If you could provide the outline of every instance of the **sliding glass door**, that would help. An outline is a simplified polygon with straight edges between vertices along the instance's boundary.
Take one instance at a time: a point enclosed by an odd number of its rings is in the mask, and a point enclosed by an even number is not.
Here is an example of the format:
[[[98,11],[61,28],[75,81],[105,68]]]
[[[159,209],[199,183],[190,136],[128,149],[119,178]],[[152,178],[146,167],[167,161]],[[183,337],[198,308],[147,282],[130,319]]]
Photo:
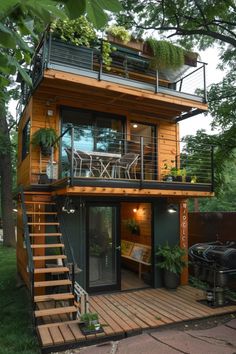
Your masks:
[[[95,205],[89,205],[87,208],[87,268],[87,289],[90,291],[116,290],[120,289],[119,261],[120,255],[120,246],[118,240],[118,210],[117,206]]]

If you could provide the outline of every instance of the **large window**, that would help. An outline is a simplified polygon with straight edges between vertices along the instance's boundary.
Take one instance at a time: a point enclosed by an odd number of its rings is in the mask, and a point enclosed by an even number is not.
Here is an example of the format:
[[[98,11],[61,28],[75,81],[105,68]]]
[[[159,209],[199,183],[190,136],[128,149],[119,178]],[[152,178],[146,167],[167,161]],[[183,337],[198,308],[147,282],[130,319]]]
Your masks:
[[[30,120],[29,118],[25,125],[22,131],[22,162],[28,154],[29,153],[30,141]]]
[[[68,124],[73,124],[74,128],[74,149],[87,152],[93,151],[115,153],[121,153],[123,141],[123,124],[124,118],[122,117],[110,114],[92,111],[63,107],[61,112],[62,114],[62,133],[68,128]],[[67,161],[65,150],[66,147],[71,147],[71,131],[69,131],[63,136],[62,143],[62,150],[61,154],[63,163]]]

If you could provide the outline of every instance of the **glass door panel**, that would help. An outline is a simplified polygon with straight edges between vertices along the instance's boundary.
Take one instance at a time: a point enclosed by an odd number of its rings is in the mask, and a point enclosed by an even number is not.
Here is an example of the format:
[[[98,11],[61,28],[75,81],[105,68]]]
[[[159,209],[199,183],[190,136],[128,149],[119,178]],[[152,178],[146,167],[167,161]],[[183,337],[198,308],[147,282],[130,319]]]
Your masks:
[[[111,289],[118,289],[118,269],[117,258],[119,254],[119,248],[116,241],[117,237],[116,233],[117,227],[116,228],[117,220],[117,206],[89,206],[88,209],[88,267],[88,288],[99,291],[105,288]]]

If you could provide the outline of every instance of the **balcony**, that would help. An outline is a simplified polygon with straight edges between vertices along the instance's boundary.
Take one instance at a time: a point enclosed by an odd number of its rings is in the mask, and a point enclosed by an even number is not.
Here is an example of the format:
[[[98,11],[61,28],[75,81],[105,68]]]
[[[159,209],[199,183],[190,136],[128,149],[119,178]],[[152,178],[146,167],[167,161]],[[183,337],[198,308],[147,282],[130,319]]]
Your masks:
[[[213,192],[213,150],[211,146],[200,147],[191,153],[186,153],[186,148],[182,142],[165,138],[161,138],[157,139],[153,137],[136,135],[128,136],[118,132],[109,132],[105,129],[93,130],[89,131],[81,127],[68,126],[59,138],[61,151],[59,164],[53,164],[53,154],[50,161],[46,158],[46,162],[45,169],[49,178],[51,178],[52,185],[56,188],[69,185],[73,187],[77,186],[86,187],[118,188],[143,190],[147,189],[153,191],[155,190],[209,192]],[[182,152],[178,154],[179,146]],[[36,184],[41,182],[35,180]]]
[[[93,48],[79,47],[61,41],[55,38],[50,34],[46,33],[35,53],[30,70],[34,89],[38,86],[45,74],[46,69],[73,74],[88,78],[93,79],[99,82],[108,82],[143,91],[161,97],[165,95],[177,98],[191,101],[197,103],[190,108],[184,104],[172,114],[171,118],[175,118],[176,112],[180,120],[184,114],[194,115],[206,110],[206,90],[205,63],[199,62],[189,63],[178,70],[165,70],[159,71],[150,69],[150,62],[151,58],[143,53],[139,52],[116,45],[117,50],[112,53],[112,60],[111,69],[108,71],[103,62],[102,54],[101,50],[103,41],[99,40]],[[24,86],[22,89],[22,104],[25,104],[30,93],[28,88]]]

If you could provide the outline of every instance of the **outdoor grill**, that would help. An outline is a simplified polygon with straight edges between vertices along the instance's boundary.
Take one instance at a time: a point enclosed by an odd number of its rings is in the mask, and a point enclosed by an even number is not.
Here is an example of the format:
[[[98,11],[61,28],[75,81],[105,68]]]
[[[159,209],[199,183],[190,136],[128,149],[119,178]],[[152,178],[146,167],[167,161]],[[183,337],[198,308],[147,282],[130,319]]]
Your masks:
[[[226,296],[226,293],[231,283],[236,280],[236,241],[228,241],[224,243],[217,241],[210,243],[199,243],[194,245],[189,248],[189,254],[193,267],[193,273],[195,278],[207,283],[208,287],[206,291],[206,301],[209,306],[220,306],[225,305],[229,302]]]

